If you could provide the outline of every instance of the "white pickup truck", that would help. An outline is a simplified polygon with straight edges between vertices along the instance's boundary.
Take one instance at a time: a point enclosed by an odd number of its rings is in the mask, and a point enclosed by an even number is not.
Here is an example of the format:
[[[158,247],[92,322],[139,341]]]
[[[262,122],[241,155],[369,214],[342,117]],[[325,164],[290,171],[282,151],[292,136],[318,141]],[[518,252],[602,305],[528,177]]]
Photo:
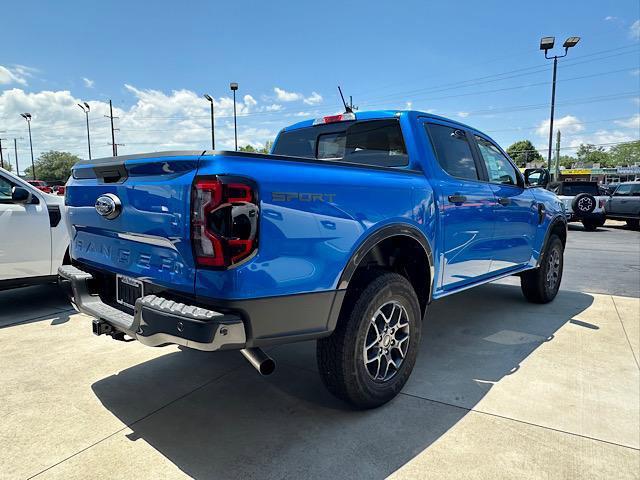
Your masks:
[[[64,213],[64,197],[45,193],[9,172],[0,167],[0,290],[44,282],[57,281],[57,268],[68,260],[69,238]]]

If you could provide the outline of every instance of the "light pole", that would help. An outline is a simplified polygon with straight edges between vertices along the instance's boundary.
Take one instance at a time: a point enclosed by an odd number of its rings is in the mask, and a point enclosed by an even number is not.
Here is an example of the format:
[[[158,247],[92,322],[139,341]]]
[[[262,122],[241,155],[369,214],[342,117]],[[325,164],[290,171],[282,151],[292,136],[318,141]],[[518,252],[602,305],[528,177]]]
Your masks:
[[[19,171],[18,154],[17,145],[17,141],[18,137],[13,139],[14,143],[14,150],[16,165],[16,174],[18,177],[20,176]],[[19,139],[23,140],[22,139],[22,137],[19,137]]]
[[[211,125],[211,140],[212,150],[215,150],[215,145],[214,124],[214,103],[213,99],[210,95],[206,94],[204,94],[204,98],[208,100],[210,103]]]
[[[553,59],[553,69],[552,92],[550,118],[549,138],[548,147],[548,164],[550,169],[552,154],[553,132],[554,113],[555,105],[556,75],[557,75],[557,64],[558,58],[562,58],[566,56],[568,52],[568,49],[573,47],[580,41],[580,37],[574,36],[567,38],[563,45],[564,50],[565,50],[563,55],[548,56],[548,51],[554,47],[555,37],[543,37],[540,42],[540,50],[544,50],[546,59]]]
[[[2,140],[6,140],[7,139],[0,138],[0,167],[3,168],[4,168],[4,162],[3,153]]]
[[[236,109],[236,92],[238,89],[238,83],[234,82],[230,83],[230,88],[233,92],[233,106],[234,126],[235,148],[236,152],[238,150],[237,133]]]
[[[87,102],[83,102],[83,104],[78,103],[77,105],[80,107],[85,114],[86,118],[87,139],[88,147],[89,160],[91,160],[91,151],[90,138],[89,121],[88,116],[90,111],[90,107],[88,103]]]
[[[37,180],[36,175],[34,160],[33,150],[32,143],[32,139],[30,127],[30,122],[32,117],[30,113],[22,113],[21,116],[27,121],[28,127],[30,146],[32,165],[32,172],[33,180]]]

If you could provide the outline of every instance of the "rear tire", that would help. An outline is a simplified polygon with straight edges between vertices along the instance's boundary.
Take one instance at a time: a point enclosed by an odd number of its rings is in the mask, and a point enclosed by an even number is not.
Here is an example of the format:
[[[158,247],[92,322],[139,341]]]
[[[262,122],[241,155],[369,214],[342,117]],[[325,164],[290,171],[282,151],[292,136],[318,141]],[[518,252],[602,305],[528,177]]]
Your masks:
[[[626,220],[626,223],[629,228],[638,229],[640,226],[640,220],[636,219],[630,219]]]
[[[398,274],[375,270],[360,286],[347,293],[337,326],[332,335],[317,341],[317,362],[322,381],[328,390],[337,397],[360,409],[374,408],[384,404],[396,396],[404,386],[414,366],[420,342],[422,324],[418,299],[412,286],[406,278]]]
[[[562,279],[563,265],[563,254],[564,248],[561,239],[556,235],[552,235],[548,242],[540,262],[540,267],[523,273],[521,277],[521,288],[525,297],[529,302],[542,304],[547,303],[553,300],[557,294]]]
[[[586,231],[593,231],[597,230],[598,227],[602,226],[603,222],[602,225],[599,220],[582,220],[582,222],[583,226]]]

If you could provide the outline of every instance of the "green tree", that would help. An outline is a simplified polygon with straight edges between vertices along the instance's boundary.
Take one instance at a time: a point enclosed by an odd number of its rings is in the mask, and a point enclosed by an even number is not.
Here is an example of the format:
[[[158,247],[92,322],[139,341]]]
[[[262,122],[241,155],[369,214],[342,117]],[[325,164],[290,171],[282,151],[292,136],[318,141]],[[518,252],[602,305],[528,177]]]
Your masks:
[[[610,160],[612,166],[627,166],[636,164],[640,164],[640,140],[630,142],[613,146],[608,152]]]
[[[560,165],[566,168],[572,168],[572,167],[576,162],[577,164],[577,159],[574,157],[567,155],[561,155],[560,158]]]
[[[509,146],[506,151],[509,155],[519,167],[525,167],[528,162],[544,164],[544,159],[534,146],[531,141],[524,139],[516,142]]]
[[[76,162],[81,161],[79,157],[68,152],[53,151],[49,151],[40,155],[35,164],[36,174],[36,178],[40,180],[53,181],[61,181],[65,182],[71,174],[71,168]],[[25,171],[26,178],[32,178],[32,169],[30,165]]]
[[[607,167],[612,166],[610,157],[607,151],[601,146],[596,146],[592,144],[580,144],[576,151],[577,161],[587,167],[589,167],[596,163],[603,167]]]
[[[266,154],[270,152],[273,142],[269,140],[265,143],[264,147],[257,148],[249,144],[242,146],[239,147],[239,151],[253,153],[262,153]]]
[[[10,172],[14,171],[13,170],[12,164],[9,161],[5,160],[4,160],[3,164],[3,168],[8,171]]]

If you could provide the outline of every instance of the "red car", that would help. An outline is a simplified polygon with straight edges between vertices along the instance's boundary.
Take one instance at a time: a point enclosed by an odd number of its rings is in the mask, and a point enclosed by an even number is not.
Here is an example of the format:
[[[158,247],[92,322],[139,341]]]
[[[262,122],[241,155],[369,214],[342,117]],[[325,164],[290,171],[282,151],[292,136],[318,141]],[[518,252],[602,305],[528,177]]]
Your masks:
[[[43,181],[41,180],[29,180],[28,183],[32,185],[38,189],[46,193],[52,194],[54,190]]]

